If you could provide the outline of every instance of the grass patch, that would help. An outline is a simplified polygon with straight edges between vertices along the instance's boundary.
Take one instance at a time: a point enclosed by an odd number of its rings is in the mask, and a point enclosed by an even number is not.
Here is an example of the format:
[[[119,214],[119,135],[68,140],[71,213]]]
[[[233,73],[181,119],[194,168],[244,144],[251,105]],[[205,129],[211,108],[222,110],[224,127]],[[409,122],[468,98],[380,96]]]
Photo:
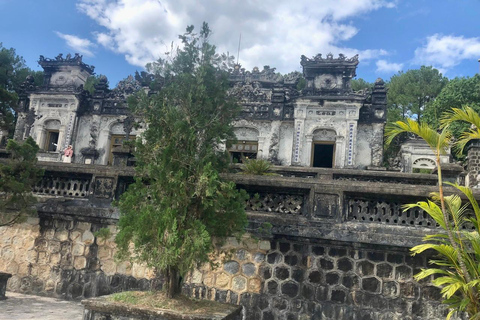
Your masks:
[[[174,298],[170,299],[167,298],[164,292],[158,291],[127,291],[113,294],[108,297],[110,301],[151,308],[164,309],[179,312],[193,314],[218,313],[228,312],[232,310],[232,306],[213,301],[190,298],[182,295],[179,295]]]

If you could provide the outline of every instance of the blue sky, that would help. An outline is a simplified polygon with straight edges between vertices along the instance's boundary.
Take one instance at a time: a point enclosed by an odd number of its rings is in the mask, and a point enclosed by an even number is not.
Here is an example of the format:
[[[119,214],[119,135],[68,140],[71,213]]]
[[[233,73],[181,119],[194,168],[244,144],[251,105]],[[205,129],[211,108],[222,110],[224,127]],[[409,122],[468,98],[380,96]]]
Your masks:
[[[79,53],[84,55],[84,62],[94,65],[96,73],[107,75],[112,87],[120,80],[163,54],[190,23],[199,26],[206,20],[214,32],[212,40],[221,51],[236,55],[240,32],[242,39],[239,61],[249,71],[255,66],[269,65],[284,73],[300,70],[300,55],[311,57],[319,53],[344,53],[349,57],[358,53],[361,59],[356,75],[372,82],[379,77],[388,79],[399,70],[406,70],[432,64],[450,78],[458,76],[472,76],[479,71],[480,45],[480,0],[318,0],[314,1],[266,0],[207,0],[201,1],[187,0],[0,0],[0,40],[6,48],[13,47],[24,57],[29,67],[40,70],[37,61],[40,55],[53,58],[60,53]]]

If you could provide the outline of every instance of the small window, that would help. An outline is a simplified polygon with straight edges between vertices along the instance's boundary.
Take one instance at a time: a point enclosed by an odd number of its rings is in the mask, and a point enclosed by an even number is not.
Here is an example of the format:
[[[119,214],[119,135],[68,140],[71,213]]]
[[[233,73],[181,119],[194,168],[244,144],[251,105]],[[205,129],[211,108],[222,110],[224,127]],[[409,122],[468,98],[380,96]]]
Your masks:
[[[53,130],[49,130],[48,132],[47,130],[46,144],[44,148],[45,150],[49,152],[53,152],[57,151],[58,147],[59,131]]]
[[[258,151],[258,141],[239,141],[230,145],[229,150],[228,148],[231,158],[232,163],[242,163],[244,159],[256,159]],[[229,145],[231,144],[226,144]]]

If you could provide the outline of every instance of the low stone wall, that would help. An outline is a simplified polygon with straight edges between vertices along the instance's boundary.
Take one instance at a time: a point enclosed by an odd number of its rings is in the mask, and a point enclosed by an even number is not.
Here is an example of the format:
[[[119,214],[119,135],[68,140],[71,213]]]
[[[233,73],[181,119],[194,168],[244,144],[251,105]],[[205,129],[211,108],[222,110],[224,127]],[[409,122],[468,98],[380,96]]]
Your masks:
[[[236,265],[230,262],[223,265],[223,269],[213,273],[206,271],[195,277],[190,285],[186,286],[185,293],[201,298],[214,299],[222,302],[239,303],[246,307],[247,312],[246,319],[270,320],[275,319],[318,319],[407,320],[444,319],[447,312],[441,301],[440,290],[425,281],[420,283],[413,280],[413,275],[426,266],[426,256],[411,257],[407,249],[403,249],[381,246],[362,246],[353,244],[302,240],[278,239],[271,242],[271,248],[259,263],[260,291],[251,291],[248,285],[239,290],[239,279],[251,279],[238,265],[245,266],[249,263],[242,262],[245,256],[242,249],[237,250]],[[231,279],[228,286],[222,286],[225,273],[230,275]]]
[[[444,319],[446,312],[440,301],[439,289],[426,282],[417,283],[412,276],[426,265],[426,256],[411,257],[407,248],[311,239],[298,237],[286,238],[280,236],[270,241],[246,237],[240,241],[229,239],[215,257],[216,268],[205,266],[187,276],[184,292],[195,297],[243,305],[246,311],[246,319],[266,320],[277,319],[368,319],[375,320],[392,319],[405,320]],[[0,271],[14,274],[8,284],[8,290],[73,299],[93,297],[126,290],[146,290],[161,285],[150,270],[141,265],[114,261],[115,246],[113,239],[116,227],[103,223],[44,217],[40,219],[29,219],[25,224],[0,228]],[[93,234],[102,227],[110,228],[113,235],[108,239],[99,239]]]
[[[30,219],[25,223],[9,227],[0,227],[0,271],[12,273],[13,277],[9,280],[7,289],[15,292],[39,294],[71,299],[92,297],[130,289],[146,290],[152,286],[153,273],[143,266],[126,262],[116,263],[113,258],[115,247],[112,237],[106,240],[97,239],[93,233],[105,225],[74,220],[52,219],[44,217],[39,219]]]

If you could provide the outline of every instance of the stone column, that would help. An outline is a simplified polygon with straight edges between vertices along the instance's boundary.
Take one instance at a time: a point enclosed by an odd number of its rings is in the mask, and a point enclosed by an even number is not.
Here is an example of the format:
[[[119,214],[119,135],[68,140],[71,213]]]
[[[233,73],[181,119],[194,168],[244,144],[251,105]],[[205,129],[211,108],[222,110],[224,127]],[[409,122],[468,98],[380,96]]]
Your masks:
[[[357,122],[355,121],[347,121],[347,131],[346,152],[346,157],[344,165],[348,168],[352,168],[355,164],[355,155],[356,151],[355,148],[356,144],[357,126]]]
[[[306,162],[305,165],[308,166],[313,166],[312,147],[313,149],[313,135],[309,134],[311,135],[305,135],[305,146],[304,150]]]
[[[36,131],[35,136],[36,134],[36,142],[40,147],[40,149],[46,149],[46,141],[45,143],[46,135],[46,130],[42,127],[37,128]]]
[[[68,147],[67,141],[64,141],[64,140],[66,136],[66,127],[65,125],[61,125],[59,129],[59,135],[57,145],[58,145],[56,151],[60,152],[64,152],[62,151],[65,149],[67,148],[62,148],[63,145],[65,145]]]
[[[258,142],[257,157],[259,159],[267,159],[268,157],[268,150],[269,146],[266,145],[265,141],[266,141],[265,137],[258,136],[257,144]],[[265,151],[266,149],[266,153]]]
[[[292,156],[292,160],[291,162],[293,166],[305,166],[304,159],[305,124],[306,110],[305,106],[296,106],[295,115],[294,130]]]
[[[466,146],[467,154],[467,174],[466,178],[465,185],[472,188],[480,188],[480,179],[479,175],[480,171],[480,139],[471,140]]]
[[[74,113],[70,113],[69,115],[67,124],[65,128],[64,137],[64,143],[63,148],[62,150],[66,148],[71,144],[74,127],[76,118],[76,116]]]
[[[342,136],[336,136],[335,141],[335,163],[333,164],[333,168],[341,168],[344,166],[345,160],[345,145],[344,147],[345,138]]]

